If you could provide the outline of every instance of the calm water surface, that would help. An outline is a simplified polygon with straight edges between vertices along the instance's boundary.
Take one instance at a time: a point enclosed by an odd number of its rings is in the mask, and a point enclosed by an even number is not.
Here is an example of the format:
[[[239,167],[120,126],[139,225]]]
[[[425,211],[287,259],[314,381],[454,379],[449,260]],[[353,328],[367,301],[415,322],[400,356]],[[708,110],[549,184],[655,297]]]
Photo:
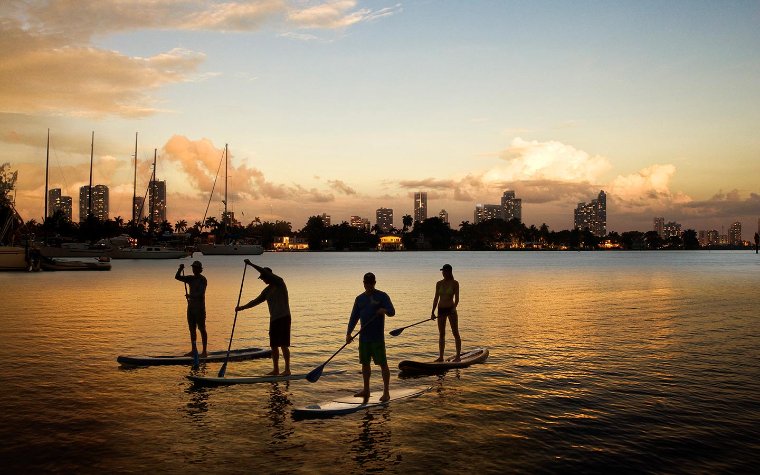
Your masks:
[[[182,367],[120,369],[114,359],[120,354],[171,354],[188,351],[182,284],[172,279],[179,261],[114,261],[111,273],[0,273],[0,385],[3,407],[0,429],[3,473],[189,473],[320,473],[607,472],[702,473],[753,471],[760,456],[760,258],[749,252],[700,252],[310,253],[268,253],[253,259],[284,277],[289,287],[293,316],[293,371],[309,372],[343,344],[347,319],[365,271],[376,272],[379,289],[389,292],[398,315],[386,322],[386,331],[427,318],[441,265],[449,261],[461,286],[460,323],[464,349],[486,345],[492,354],[487,363],[442,375],[401,380],[395,367],[400,359],[436,357],[437,332],[433,323],[420,324],[386,340],[394,387],[431,386],[431,390],[417,399],[327,420],[293,420],[291,408],[351,394],[362,386],[356,346],[350,345],[329,364],[328,369],[346,369],[346,374],[322,377],[315,385],[305,381],[216,388],[195,388],[185,378],[192,370]],[[211,349],[227,349],[244,267],[239,257],[195,256],[203,261],[209,282],[207,301]],[[239,313],[232,347],[267,345],[266,306]],[[271,360],[229,363],[226,375],[261,375],[271,369]],[[244,281],[243,302],[255,298],[264,286],[251,268]],[[216,376],[220,365],[208,364],[197,372]],[[380,389],[379,371],[373,372],[373,388]]]

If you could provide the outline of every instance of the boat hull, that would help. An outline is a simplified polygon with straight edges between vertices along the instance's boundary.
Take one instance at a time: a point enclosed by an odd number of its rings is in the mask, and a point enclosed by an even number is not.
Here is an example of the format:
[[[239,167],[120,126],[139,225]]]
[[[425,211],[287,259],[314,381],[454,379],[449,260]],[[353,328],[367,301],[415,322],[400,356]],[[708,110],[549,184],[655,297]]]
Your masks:
[[[10,246],[0,246],[0,271],[25,271],[30,269],[30,266],[26,249],[22,247]]]
[[[264,253],[264,250],[262,246],[254,244],[242,244],[238,245],[230,244],[229,245],[225,244],[218,245],[212,244],[203,244],[198,246],[198,250],[205,255],[260,255]]]
[[[112,250],[108,255],[114,259],[177,259],[187,257],[190,255],[187,251],[183,250],[170,249],[157,246],[144,246],[146,247],[134,248],[124,248]]]

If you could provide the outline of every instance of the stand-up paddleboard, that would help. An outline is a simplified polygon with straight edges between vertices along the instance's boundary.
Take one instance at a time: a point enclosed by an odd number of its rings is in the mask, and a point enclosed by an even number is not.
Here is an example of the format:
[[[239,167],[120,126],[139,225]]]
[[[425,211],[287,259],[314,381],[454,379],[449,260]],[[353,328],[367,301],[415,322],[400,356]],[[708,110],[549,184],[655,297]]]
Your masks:
[[[347,397],[331,400],[326,402],[293,408],[293,413],[294,417],[327,417],[352,413],[368,408],[387,405],[393,402],[415,397],[430,389],[430,387],[419,387],[415,388],[402,388],[390,390],[390,400],[381,402],[382,391],[373,392],[369,398],[365,399],[358,397]]]
[[[192,356],[177,356],[168,355],[164,356],[119,356],[116,362],[126,366],[148,366],[171,365],[193,365],[194,361]],[[229,353],[229,361],[239,361],[259,358],[263,358],[271,356],[271,349],[253,348],[232,349]],[[204,363],[219,362],[225,362],[227,355],[227,350],[209,352],[207,357],[200,357],[198,361]]]
[[[400,362],[398,366],[401,371],[406,374],[417,373],[436,373],[445,371],[450,369],[463,368],[478,363],[482,363],[487,359],[489,354],[488,349],[484,348],[478,348],[465,352],[460,355],[460,361],[453,361],[453,356],[441,362],[429,362],[405,360]]]
[[[250,384],[287,381],[306,379],[307,373],[293,374],[286,376],[266,376],[244,377],[225,377],[205,376],[187,375],[188,379],[199,385],[213,386],[243,384]],[[322,376],[341,374],[347,372],[344,370],[335,370],[322,372]]]

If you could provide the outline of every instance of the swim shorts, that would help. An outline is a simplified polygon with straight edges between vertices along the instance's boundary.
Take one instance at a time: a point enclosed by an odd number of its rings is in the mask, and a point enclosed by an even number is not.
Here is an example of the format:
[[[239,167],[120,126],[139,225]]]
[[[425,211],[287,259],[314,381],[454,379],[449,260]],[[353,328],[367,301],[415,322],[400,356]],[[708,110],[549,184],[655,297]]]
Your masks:
[[[368,342],[359,341],[359,355],[361,364],[369,364],[371,359],[377,365],[381,365],[387,363],[386,350],[384,341]]]

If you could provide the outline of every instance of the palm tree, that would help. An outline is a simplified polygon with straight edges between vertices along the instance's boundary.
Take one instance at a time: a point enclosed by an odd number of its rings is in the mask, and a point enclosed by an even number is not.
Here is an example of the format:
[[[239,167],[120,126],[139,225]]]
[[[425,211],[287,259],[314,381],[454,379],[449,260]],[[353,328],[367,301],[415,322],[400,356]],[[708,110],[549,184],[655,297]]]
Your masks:
[[[403,225],[402,233],[406,233],[407,229],[412,226],[413,222],[413,219],[411,215],[407,214],[402,217],[402,221]]]
[[[183,219],[178,221],[175,224],[175,229],[177,233],[183,233],[187,230],[187,226],[188,224],[186,220]]]

